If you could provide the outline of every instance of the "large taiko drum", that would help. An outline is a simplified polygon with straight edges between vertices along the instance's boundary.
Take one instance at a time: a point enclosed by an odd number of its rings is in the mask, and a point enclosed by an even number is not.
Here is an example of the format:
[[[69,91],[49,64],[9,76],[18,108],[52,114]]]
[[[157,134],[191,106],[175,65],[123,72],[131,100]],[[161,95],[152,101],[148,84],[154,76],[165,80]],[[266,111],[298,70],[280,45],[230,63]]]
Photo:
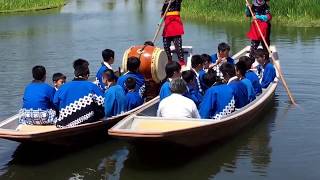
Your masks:
[[[140,73],[143,74],[146,80],[152,80],[157,83],[159,83],[164,79],[166,75],[165,71],[165,67],[168,61],[167,55],[166,54],[164,50],[157,47],[140,45],[141,46],[134,46],[125,51],[123,58],[122,64],[122,68],[126,73],[127,69],[127,59],[130,57],[137,57],[139,58],[141,62],[139,70]]]

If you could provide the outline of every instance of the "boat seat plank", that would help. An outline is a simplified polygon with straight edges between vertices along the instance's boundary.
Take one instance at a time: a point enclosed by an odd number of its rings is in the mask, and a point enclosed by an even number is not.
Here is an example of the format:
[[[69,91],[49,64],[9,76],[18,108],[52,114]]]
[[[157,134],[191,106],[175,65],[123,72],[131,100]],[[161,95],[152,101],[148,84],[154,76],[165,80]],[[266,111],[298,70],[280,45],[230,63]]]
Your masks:
[[[41,125],[43,126],[39,125],[19,125],[16,130],[22,132],[45,132],[49,131],[58,130],[58,128],[54,125]]]
[[[207,124],[210,122],[200,121],[186,121],[166,120],[156,120],[152,121],[143,119],[145,120],[139,119],[141,120],[137,121],[136,122],[131,128],[131,130],[142,131],[151,131],[164,132],[168,131],[184,129],[189,128],[196,127]]]

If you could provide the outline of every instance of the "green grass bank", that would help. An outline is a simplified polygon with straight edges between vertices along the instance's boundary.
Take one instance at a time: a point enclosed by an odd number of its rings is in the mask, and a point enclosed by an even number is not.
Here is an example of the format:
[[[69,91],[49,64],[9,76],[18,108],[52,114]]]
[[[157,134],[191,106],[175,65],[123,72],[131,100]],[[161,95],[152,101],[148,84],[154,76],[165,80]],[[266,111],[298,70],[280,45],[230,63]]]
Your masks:
[[[182,15],[184,18],[207,21],[229,21],[238,22],[247,21],[244,15],[245,7],[245,0],[183,0],[183,10]],[[271,8],[271,12],[273,16],[272,22],[277,24],[279,23],[288,26],[313,27],[320,27],[320,0],[271,0],[270,3]]]
[[[63,6],[66,2],[66,0],[0,0],[0,13],[18,12],[23,11],[30,11],[48,9],[55,8]]]

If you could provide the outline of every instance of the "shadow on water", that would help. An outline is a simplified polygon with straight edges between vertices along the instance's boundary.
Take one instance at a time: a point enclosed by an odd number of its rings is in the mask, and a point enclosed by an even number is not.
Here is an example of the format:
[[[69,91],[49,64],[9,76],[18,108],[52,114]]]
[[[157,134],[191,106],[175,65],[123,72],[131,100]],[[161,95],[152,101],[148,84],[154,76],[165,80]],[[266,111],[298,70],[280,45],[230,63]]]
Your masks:
[[[157,174],[166,172],[165,173],[169,179],[173,177],[187,179],[208,179],[209,177],[213,177],[222,170],[228,172],[234,172],[237,167],[237,161],[242,158],[251,159],[251,163],[253,167],[252,172],[264,176],[266,175],[267,168],[271,160],[271,156],[272,150],[269,144],[271,138],[270,133],[272,130],[277,111],[278,101],[274,98],[263,113],[257,118],[259,118],[258,122],[250,125],[234,136],[211,145],[190,149],[175,146],[168,144],[163,144],[160,146],[145,147],[141,146],[129,146],[130,153],[127,160],[125,162],[125,168],[122,172],[121,179],[130,179],[134,177],[138,179],[146,179],[150,178],[155,179],[161,179],[163,178],[155,175]]]
[[[105,142],[86,144],[81,146],[63,147],[59,146],[37,145],[31,144],[19,146],[13,156],[13,160],[9,162],[7,171],[0,179],[64,179],[85,177],[91,179],[109,179],[106,177],[118,177],[128,154],[125,143],[117,142],[119,141],[110,140]]]

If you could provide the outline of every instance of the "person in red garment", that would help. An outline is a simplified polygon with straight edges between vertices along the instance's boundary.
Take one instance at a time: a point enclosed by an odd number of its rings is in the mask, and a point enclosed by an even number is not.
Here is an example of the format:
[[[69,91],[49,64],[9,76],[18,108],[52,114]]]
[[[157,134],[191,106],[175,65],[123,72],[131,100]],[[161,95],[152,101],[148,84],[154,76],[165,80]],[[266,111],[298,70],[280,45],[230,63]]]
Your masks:
[[[263,36],[266,40],[268,46],[270,46],[270,38],[271,26],[270,22],[272,18],[272,16],[269,9],[269,1],[267,0],[253,0],[253,4],[247,4],[246,13],[247,18],[252,16],[249,7],[251,8],[255,16],[253,21],[252,21],[250,29],[248,33],[247,32],[247,36],[251,41],[251,46],[249,58],[254,59],[254,54],[255,50],[257,50],[260,44],[261,42],[261,44],[266,51],[268,49],[267,48],[264,42],[256,24],[254,21],[256,21],[259,26]]]
[[[170,47],[172,42],[173,42],[175,47],[178,58],[178,63],[182,66],[186,65],[184,58],[184,55],[182,47],[182,36],[184,33],[184,29],[183,24],[181,20],[180,13],[182,0],[172,0],[172,1],[168,10],[167,14],[165,14],[165,12],[169,4],[170,0],[166,0],[163,6],[161,16],[165,16],[164,19],[164,27],[162,37],[163,35],[163,43],[165,51],[168,57],[168,62],[171,63],[172,61],[172,57]]]

